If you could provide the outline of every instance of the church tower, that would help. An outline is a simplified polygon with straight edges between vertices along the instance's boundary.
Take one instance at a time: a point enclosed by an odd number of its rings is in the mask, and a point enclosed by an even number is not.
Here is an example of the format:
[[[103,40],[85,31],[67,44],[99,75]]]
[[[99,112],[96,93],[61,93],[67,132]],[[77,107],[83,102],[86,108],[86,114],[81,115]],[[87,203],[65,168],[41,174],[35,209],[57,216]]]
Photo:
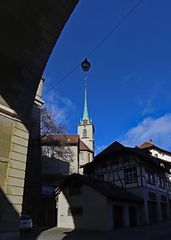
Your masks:
[[[94,153],[94,125],[92,121],[89,117],[88,111],[87,98],[87,90],[86,77],[85,79],[85,92],[84,107],[83,116],[81,121],[80,122],[77,126],[77,132],[80,138],[85,145]]]

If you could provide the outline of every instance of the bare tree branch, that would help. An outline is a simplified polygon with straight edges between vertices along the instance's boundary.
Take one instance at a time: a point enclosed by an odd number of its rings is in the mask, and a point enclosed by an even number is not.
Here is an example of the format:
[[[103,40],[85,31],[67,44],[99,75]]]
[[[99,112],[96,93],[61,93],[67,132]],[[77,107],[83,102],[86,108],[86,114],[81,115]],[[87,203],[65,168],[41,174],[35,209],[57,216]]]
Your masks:
[[[58,126],[55,122],[55,118],[52,112],[51,112],[46,108],[45,107],[41,109],[41,124],[40,128],[41,138],[41,145],[45,147],[42,147],[42,154],[44,155],[48,155],[50,150],[54,155],[58,156],[62,156],[64,151],[65,138],[66,132],[66,126],[63,124],[59,124]]]

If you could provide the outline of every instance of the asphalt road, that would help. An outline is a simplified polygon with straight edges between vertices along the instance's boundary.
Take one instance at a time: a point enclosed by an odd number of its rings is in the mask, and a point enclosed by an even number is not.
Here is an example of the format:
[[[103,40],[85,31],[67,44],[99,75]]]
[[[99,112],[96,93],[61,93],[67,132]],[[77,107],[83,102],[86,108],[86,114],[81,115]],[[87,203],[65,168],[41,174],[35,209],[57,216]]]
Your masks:
[[[139,227],[125,229],[112,231],[108,232],[88,231],[78,230],[64,229],[54,228],[43,230],[45,229],[34,229],[30,232],[26,232],[21,240],[114,240],[112,239],[119,240],[171,240],[171,222],[166,222],[168,223],[162,223],[154,225]]]

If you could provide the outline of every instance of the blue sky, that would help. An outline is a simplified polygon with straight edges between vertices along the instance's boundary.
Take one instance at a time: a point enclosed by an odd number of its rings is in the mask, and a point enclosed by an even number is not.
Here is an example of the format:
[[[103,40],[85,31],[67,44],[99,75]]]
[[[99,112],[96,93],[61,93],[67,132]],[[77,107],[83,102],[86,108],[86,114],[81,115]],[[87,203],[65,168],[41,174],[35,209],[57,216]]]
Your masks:
[[[171,86],[171,13],[170,15],[171,4],[171,0],[144,0],[138,7],[126,20],[88,59],[91,63],[91,68],[88,74],[88,98],[89,114],[93,119],[95,127],[95,143],[97,152],[116,140],[126,145],[131,146],[138,145],[152,137],[154,144],[167,149],[171,149],[171,96],[170,92]],[[47,105],[54,113],[58,122],[65,123],[68,127],[68,133],[76,134],[76,126],[82,116],[84,99],[84,74],[81,68],[77,68],[72,74],[59,84],[58,83],[61,79],[77,65],[83,61],[100,41],[104,38],[137,1],[135,0],[109,0],[103,1],[93,0],[80,0],[80,1],[65,26],[50,57],[44,73],[46,80],[44,86],[44,99]]]

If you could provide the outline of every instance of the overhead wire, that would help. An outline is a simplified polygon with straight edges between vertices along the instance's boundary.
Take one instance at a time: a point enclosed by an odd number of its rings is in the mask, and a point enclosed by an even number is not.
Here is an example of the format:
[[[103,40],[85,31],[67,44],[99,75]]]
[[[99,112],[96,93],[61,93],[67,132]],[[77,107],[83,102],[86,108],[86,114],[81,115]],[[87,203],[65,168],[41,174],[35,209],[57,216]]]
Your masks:
[[[87,58],[88,58],[94,54],[97,49],[101,47],[106,40],[116,31],[135,10],[144,0],[139,0],[134,6],[129,9],[127,13],[123,16],[119,22],[117,22],[110,32],[100,41],[99,42],[89,53],[86,57]],[[60,84],[74,72],[78,69],[79,66],[80,68],[80,63],[76,65],[74,66],[76,67],[74,67],[65,75],[50,88],[44,95],[44,97],[50,92],[53,90],[54,90],[54,88]]]

